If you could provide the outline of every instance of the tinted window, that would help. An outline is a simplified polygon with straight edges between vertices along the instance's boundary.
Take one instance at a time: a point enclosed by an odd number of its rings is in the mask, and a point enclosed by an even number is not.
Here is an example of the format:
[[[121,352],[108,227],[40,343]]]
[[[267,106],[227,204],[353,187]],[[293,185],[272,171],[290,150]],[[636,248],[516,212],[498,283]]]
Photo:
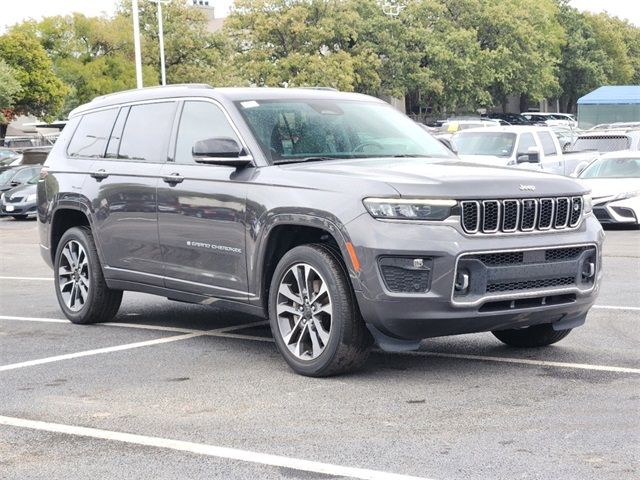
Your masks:
[[[557,155],[557,150],[551,134],[547,132],[538,132],[538,134],[542,144],[544,155]]]
[[[528,149],[531,147],[537,147],[533,135],[530,133],[525,133],[521,135],[517,152],[518,155],[523,155],[528,154]]]
[[[129,112],[120,144],[118,158],[140,161],[155,162],[166,162],[168,146],[176,107],[176,102],[166,102],[132,106]]]
[[[125,121],[126,121],[129,110],[129,107],[123,107],[120,111],[109,140],[105,156],[108,158],[116,158],[117,156]]]
[[[185,103],[181,117],[177,139],[175,161],[178,163],[194,163],[192,155],[192,149],[194,144],[199,141],[216,137],[224,137],[231,138],[240,144],[238,138],[222,110],[214,104],[207,102],[190,101]]]
[[[94,158],[104,156],[107,143],[110,134],[118,111],[118,109],[110,109],[108,110],[85,114],[80,121],[79,125],[75,132],[67,150],[69,156],[74,157],[89,157]]]

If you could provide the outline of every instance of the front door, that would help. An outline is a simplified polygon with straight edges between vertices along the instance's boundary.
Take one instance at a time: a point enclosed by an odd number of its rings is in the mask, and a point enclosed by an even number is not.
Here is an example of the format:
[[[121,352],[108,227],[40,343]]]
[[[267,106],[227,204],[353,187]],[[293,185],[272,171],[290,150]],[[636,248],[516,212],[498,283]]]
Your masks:
[[[219,137],[232,138],[240,144],[240,140],[221,107],[211,101],[184,101],[177,133],[174,159],[163,166],[158,191],[159,236],[166,276],[165,283],[167,287],[199,294],[242,300],[248,299],[245,247],[247,186],[234,167],[194,163],[192,148],[197,141]]]

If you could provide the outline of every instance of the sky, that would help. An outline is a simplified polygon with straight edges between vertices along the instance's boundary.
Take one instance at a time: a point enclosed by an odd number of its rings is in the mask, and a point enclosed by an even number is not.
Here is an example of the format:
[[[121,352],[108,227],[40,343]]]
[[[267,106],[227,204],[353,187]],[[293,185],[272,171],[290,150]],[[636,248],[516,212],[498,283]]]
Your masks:
[[[75,12],[81,12],[88,16],[95,16],[103,13],[114,14],[116,0],[4,0],[0,12],[0,33],[4,31],[6,27],[30,18],[40,19],[44,16],[63,15]],[[640,2],[636,0],[571,0],[571,4],[578,9],[598,13],[606,10],[609,14],[627,19],[640,28]],[[209,0],[216,10],[216,16],[225,15],[233,0]]]

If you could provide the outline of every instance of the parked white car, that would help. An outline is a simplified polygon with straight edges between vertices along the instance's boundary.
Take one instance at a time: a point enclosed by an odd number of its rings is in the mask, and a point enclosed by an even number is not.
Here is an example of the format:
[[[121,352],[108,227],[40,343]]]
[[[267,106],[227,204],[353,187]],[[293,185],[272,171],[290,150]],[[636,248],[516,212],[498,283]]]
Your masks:
[[[550,126],[565,125],[575,128],[578,124],[576,118],[571,114],[555,112],[525,112],[520,114],[529,120],[542,122]]]
[[[594,152],[585,152],[580,154],[564,155],[557,137],[550,127],[520,126],[505,126],[465,130],[455,134],[452,138],[452,145],[461,160],[471,162],[499,166],[511,166],[535,170],[539,170],[562,175],[570,175],[581,162],[590,161],[598,154]]]
[[[582,169],[578,178],[583,184],[592,190],[593,213],[602,224],[623,224],[640,225],[640,151],[624,151],[604,154]]]

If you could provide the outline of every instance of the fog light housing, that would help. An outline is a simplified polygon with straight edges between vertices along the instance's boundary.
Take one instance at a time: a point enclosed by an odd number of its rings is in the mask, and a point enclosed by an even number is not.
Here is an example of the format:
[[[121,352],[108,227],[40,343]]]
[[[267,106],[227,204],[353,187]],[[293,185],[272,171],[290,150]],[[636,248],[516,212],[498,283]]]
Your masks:
[[[396,293],[425,293],[429,291],[430,287],[432,265],[433,261],[431,257],[383,257],[379,259],[379,265],[383,280],[386,287],[389,291]]]

